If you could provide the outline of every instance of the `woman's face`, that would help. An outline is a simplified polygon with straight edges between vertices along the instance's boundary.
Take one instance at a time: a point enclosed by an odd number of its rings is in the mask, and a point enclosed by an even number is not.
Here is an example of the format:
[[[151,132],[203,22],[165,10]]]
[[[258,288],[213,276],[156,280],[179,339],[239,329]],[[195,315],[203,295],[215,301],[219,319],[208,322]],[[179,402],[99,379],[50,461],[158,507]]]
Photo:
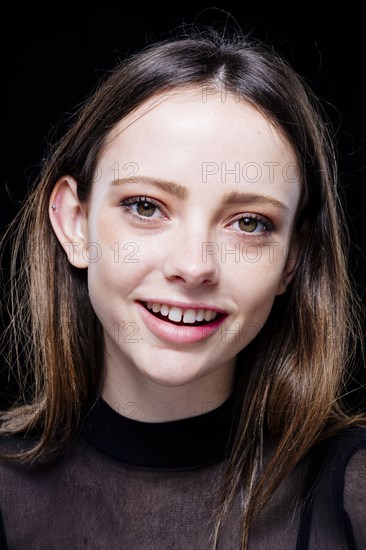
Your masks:
[[[99,159],[84,229],[85,243],[83,250],[92,305],[104,329],[106,349],[106,378],[112,380],[128,376],[135,385],[152,383],[167,387],[200,384],[218,384],[231,380],[237,354],[254,338],[264,325],[277,295],[285,292],[295,262],[296,250],[289,254],[294,219],[301,190],[295,167],[295,156],[290,146],[266,118],[246,102],[239,102],[233,96],[202,96],[197,89],[166,94],[148,102],[117,125]]]

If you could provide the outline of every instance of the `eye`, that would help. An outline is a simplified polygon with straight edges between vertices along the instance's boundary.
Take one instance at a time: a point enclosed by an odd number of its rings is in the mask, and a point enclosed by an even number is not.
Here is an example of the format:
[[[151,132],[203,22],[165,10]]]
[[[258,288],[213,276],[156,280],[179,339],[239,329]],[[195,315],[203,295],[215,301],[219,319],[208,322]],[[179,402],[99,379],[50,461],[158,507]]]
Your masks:
[[[268,219],[257,215],[250,214],[244,215],[232,223],[232,227],[239,230],[240,232],[244,233],[253,234],[251,233],[257,234],[270,233],[273,229],[273,225]]]
[[[140,196],[136,197],[133,197],[126,199],[120,203],[120,205],[124,212],[136,218],[141,219],[160,219],[164,217],[161,211],[158,203],[152,199],[145,196]]]

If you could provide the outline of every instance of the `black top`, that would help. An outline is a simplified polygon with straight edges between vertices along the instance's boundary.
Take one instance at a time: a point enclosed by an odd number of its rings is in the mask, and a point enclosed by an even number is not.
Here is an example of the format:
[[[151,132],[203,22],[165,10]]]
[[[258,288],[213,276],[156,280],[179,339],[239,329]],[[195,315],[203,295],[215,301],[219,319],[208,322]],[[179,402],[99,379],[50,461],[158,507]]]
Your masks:
[[[83,430],[83,436],[90,445],[109,456],[124,463],[139,466],[182,469],[199,467],[219,462],[229,456],[230,444],[230,434],[233,412],[233,398],[231,395],[221,406],[203,414],[193,417],[174,421],[153,423],[143,422],[119,414],[100,397],[92,409]]]
[[[68,449],[49,462],[25,467],[0,462],[0,504],[4,525],[0,530],[0,550],[211,550],[210,543],[220,491],[220,483],[231,445],[231,427],[233,423],[233,398],[229,399],[218,408],[192,418],[162,423],[147,423],[123,416],[112,409],[103,399],[99,398],[90,412],[80,436]],[[365,515],[366,475],[366,429],[350,428],[316,446],[294,471],[285,479],[256,520],[250,532],[249,550],[366,550]],[[240,550],[240,523],[245,495],[244,486],[230,508],[222,531],[218,550]],[[3,438],[1,448],[30,444],[20,437]]]

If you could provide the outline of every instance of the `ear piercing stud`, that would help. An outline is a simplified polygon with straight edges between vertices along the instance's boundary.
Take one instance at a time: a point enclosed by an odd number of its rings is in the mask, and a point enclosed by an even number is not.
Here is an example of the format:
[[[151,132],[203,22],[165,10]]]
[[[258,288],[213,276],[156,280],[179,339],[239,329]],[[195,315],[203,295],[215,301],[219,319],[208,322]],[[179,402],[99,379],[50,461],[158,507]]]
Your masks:
[[[56,211],[54,210],[56,210],[56,205],[54,204],[51,205],[52,210]]]

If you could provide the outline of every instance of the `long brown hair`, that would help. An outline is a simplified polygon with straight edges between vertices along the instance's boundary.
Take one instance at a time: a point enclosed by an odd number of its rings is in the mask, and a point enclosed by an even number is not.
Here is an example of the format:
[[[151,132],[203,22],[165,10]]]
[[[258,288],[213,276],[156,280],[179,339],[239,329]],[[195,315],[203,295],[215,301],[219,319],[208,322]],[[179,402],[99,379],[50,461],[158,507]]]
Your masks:
[[[247,548],[248,530],[252,519],[281,481],[315,443],[349,424],[362,421],[361,417],[347,415],[340,398],[345,386],[345,376],[352,363],[360,329],[359,301],[353,290],[347,268],[347,233],[338,193],[337,165],[327,122],[320,104],[308,87],[286,62],[269,48],[243,37],[225,38],[212,31],[160,41],[131,56],[103,79],[88,101],[84,104],[61,140],[50,149],[37,184],[3,238],[13,242],[10,280],[8,289],[10,322],[4,336],[9,355],[8,359],[21,390],[17,402],[1,414],[3,434],[22,432],[39,434],[31,448],[6,457],[20,463],[32,461],[61,451],[78,431],[85,416],[100,390],[103,376],[103,351],[102,329],[89,301],[85,271],[72,267],[49,222],[49,201],[54,185],[62,175],[72,175],[77,182],[79,199],[87,202],[97,170],[97,162],[112,128],[147,99],[165,90],[196,86],[204,93],[229,93],[252,104],[272,121],[293,147],[302,177],[303,192],[295,229],[302,237],[302,252],[296,274],[285,295],[277,298],[268,320],[253,342],[238,355],[238,365],[243,358],[250,368],[238,369],[235,388],[238,424],[234,446],[227,466],[213,544],[215,548],[225,514],[241,482],[246,485],[247,503],[243,519],[242,549]],[[276,441],[275,451],[258,477],[265,431]]]

